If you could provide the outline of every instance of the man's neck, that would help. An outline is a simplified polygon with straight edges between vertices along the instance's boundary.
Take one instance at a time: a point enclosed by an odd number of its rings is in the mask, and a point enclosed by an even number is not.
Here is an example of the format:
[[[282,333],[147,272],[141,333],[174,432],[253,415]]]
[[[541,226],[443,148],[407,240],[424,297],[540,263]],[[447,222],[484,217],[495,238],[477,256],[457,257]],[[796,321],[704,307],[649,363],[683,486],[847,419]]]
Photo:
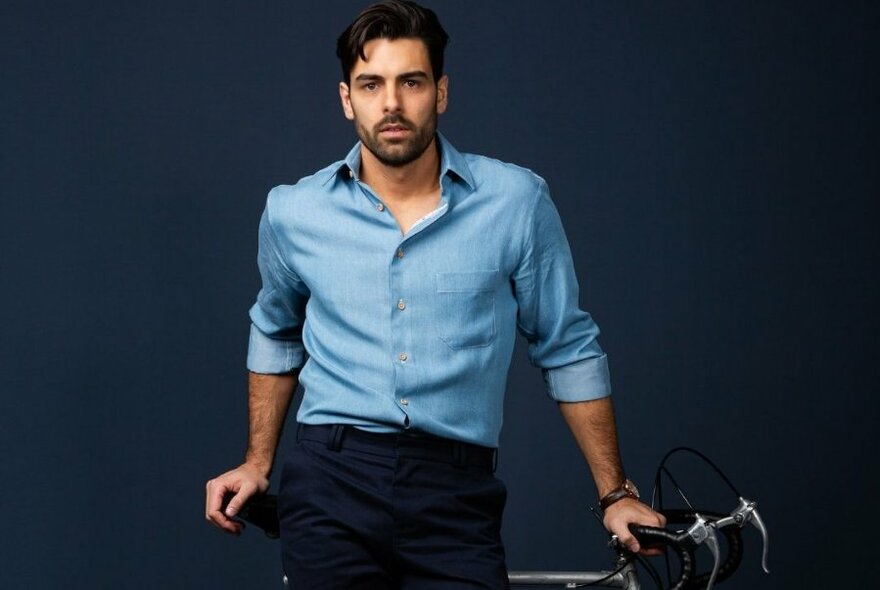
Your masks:
[[[420,157],[406,165],[397,167],[387,165],[382,163],[368,150],[362,144],[361,149],[361,162],[360,177],[366,183],[384,200],[395,201],[399,202],[422,197],[434,193],[438,187],[440,159],[436,136]]]

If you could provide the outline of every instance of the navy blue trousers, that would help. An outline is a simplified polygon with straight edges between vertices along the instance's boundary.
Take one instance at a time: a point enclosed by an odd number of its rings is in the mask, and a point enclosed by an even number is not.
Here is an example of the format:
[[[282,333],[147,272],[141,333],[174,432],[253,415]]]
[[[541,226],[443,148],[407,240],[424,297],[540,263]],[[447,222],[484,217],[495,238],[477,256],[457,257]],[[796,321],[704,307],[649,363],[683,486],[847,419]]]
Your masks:
[[[500,529],[506,494],[505,485],[493,475],[494,450],[432,437],[367,433],[348,426],[299,426],[296,448],[284,463],[279,498],[283,566],[290,588],[298,590],[496,590],[509,588]]]

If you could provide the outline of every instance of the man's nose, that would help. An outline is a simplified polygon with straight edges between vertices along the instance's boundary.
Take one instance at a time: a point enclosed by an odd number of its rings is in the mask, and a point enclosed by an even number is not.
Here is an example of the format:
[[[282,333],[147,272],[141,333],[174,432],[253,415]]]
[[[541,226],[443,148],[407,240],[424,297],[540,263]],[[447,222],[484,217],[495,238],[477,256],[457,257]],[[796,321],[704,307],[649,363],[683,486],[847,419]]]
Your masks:
[[[389,85],[386,90],[385,95],[385,100],[384,109],[386,113],[395,113],[400,110],[399,89],[394,85]]]

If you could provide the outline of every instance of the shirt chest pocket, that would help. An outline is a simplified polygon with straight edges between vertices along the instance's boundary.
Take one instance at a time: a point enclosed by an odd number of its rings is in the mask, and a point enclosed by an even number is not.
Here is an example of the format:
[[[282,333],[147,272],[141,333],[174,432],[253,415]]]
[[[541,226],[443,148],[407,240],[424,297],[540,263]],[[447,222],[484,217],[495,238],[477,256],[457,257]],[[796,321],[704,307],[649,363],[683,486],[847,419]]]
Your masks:
[[[440,338],[452,349],[463,349],[488,346],[495,339],[496,329],[495,291],[498,278],[498,270],[473,271],[441,273],[436,274],[438,304],[437,331]]]

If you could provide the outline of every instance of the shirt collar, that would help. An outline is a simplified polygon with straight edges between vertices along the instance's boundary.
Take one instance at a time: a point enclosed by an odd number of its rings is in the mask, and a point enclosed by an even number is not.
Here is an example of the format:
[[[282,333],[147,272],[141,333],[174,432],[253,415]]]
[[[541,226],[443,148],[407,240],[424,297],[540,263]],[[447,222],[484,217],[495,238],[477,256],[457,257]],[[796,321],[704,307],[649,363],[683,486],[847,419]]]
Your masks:
[[[442,178],[450,172],[462,180],[472,191],[476,188],[473,176],[464,156],[438,131],[436,135],[440,151],[440,177]],[[330,180],[340,175],[357,180],[361,162],[361,143],[357,142],[351,149],[345,158],[329,168],[327,177],[323,184],[327,184]]]

